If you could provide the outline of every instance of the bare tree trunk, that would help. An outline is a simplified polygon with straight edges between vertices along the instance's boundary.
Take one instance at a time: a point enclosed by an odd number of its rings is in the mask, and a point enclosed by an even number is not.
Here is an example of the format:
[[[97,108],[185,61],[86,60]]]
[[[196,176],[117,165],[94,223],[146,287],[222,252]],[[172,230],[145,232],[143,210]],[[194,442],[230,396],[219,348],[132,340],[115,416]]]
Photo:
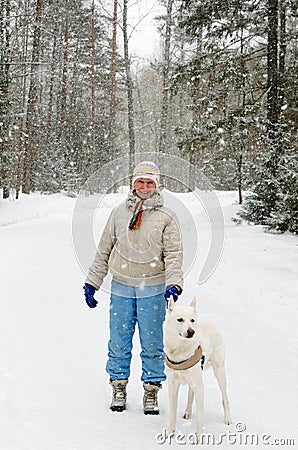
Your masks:
[[[242,187],[242,174],[243,156],[243,151],[240,151],[239,155],[237,157],[237,166],[238,178],[238,196],[240,206],[243,202]]]
[[[109,134],[110,154],[110,160],[113,160],[115,155],[115,139],[116,117],[116,60],[117,44],[116,40],[117,36],[117,0],[114,0],[113,25],[112,48],[112,53],[111,76],[111,87],[110,110],[110,130]]]
[[[57,44],[58,26],[55,26],[54,30],[53,43],[52,53],[51,66],[51,73],[49,81],[49,100],[48,104],[47,123],[47,135],[48,139],[50,137],[51,125],[52,121],[53,103],[54,87],[55,73],[57,61]]]
[[[268,41],[267,60],[268,82],[267,107],[268,133],[269,142],[275,145],[277,137],[277,130],[279,122],[279,111],[280,113],[278,95],[279,91],[278,86],[279,79],[278,72],[278,0],[268,0]]]
[[[93,174],[94,168],[95,153],[95,16],[94,18],[95,11],[95,7],[94,0],[92,0],[91,5],[91,52],[92,50],[91,57],[91,127],[90,125],[91,131],[91,170]]]
[[[0,43],[0,60],[1,64],[0,71],[0,90],[1,96],[0,100],[1,104],[1,109],[0,114],[3,120],[2,127],[2,133],[3,137],[1,140],[1,145],[3,165],[2,170],[1,177],[4,183],[3,188],[3,198],[5,199],[9,197],[10,188],[9,187],[9,180],[10,176],[8,166],[8,162],[10,149],[9,138],[9,110],[10,106],[9,95],[9,81],[10,59],[10,32],[9,28],[10,18],[10,0],[1,1],[1,11],[0,19],[1,27],[0,34],[1,32]]]
[[[63,60],[62,75],[61,98],[60,122],[61,126],[60,142],[61,148],[65,157],[67,156],[67,141],[66,137],[67,131],[67,125],[66,121],[67,113],[67,96],[68,74],[68,50],[69,40],[68,19],[67,15],[65,20],[64,37],[64,45]]]
[[[193,140],[191,145],[189,158],[190,162],[190,168],[189,177],[191,189],[195,189],[196,185],[196,168],[199,168],[200,164],[200,154],[201,150],[198,146],[196,142],[198,142]],[[198,100],[201,94],[200,86],[198,85],[198,81],[195,81],[191,91],[192,103],[193,103],[192,120],[192,125],[193,135],[195,135],[198,123],[199,117]],[[201,62],[202,48],[203,28],[204,27],[200,26],[197,37],[196,50],[195,69],[198,74],[201,68]],[[197,77],[197,80],[200,80],[200,77]]]
[[[128,0],[124,0],[123,5],[123,27],[124,49],[124,57],[126,77],[127,94],[128,106],[128,122],[129,144],[129,173],[132,174],[134,166],[135,160],[135,143],[134,120],[134,115],[133,92],[133,85],[131,73],[131,68],[129,54],[128,43],[127,20],[127,14]]]
[[[24,132],[26,124],[25,122],[26,120],[25,110],[26,106],[27,84],[27,77],[26,73],[27,69],[28,47],[28,40],[29,24],[27,19],[29,7],[29,0],[26,0],[25,5],[25,9],[24,14],[26,22],[25,33],[23,37],[22,65],[23,69],[22,92],[22,100],[21,107],[22,115],[20,124],[19,135],[19,140],[18,157],[17,166],[16,189],[16,199],[18,199],[21,186],[22,172],[23,159],[24,143]]]
[[[5,26],[6,32],[6,40],[5,44],[6,52],[6,59],[4,71],[5,71],[5,78],[7,81],[7,86],[8,88],[9,82],[10,58],[10,32],[9,28],[10,18],[10,0],[6,0],[6,22]],[[9,195],[10,189],[9,185],[7,185],[3,187],[3,198],[9,198]],[[9,101],[9,91],[7,88],[6,97],[8,97],[6,99],[8,103]],[[10,148],[8,148],[8,151],[10,151]]]
[[[160,130],[159,151],[164,153],[167,139],[167,125],[169,102],[169,89],[168,83],[169,79],[170,59],[171,30],[172,15],[172,11],[174,0],[168,0],[167,4],[166,23],[163,63],[162,76],[163,87],[162,102],[160,121]]]
[[[74,163],[74,159],[73,147],[74,149],[73,140],[73,135],[74,137],[73,128],[73,122],[72,118],[74,118],[76,103],[77,97],[75,80],[77,76],[78,66],[80,64],[79,57],[79,38],[77,38],[74,55],[72,67],[72,79],[69,80],[71,87],[69,97],[69,105],[67,111],[70,119],[68,125],[68,141],[70,150],[69,159],[70,157],[70,162]]]
[[[268,0],[268,35],[267,58],[267,73],[268,77],[267,96],[267,124],[268,146],[268,154],[269,156],[266,162],[266,168],[268,171],[268,176],[274,180],[276,179],[280,157],[280,115],[279,88],[278,48],[278,40],[279,36],[278,29],[278,0]],[[269,211],[269,216],[275,207],[277,199],[277,185],[272,182],[268,188],[267,202]]]
[[[242,112],[242,116],[246,114],[246,77],[244,76],[245,72],[245,66],[244,43],[244,31],[241,27],[240,43],[241,73],[244,75],[241,77],[240,92],[240,97],[239,108]],[[239,144],[239,148],[237,158],[237,176],[238,192],[239,204],[242,204],[243,200],[242,191],[242,169],[243,161],[244,145],[242,139],[241,139]]]
[[[278,94],[279,100],[279,109],[280,111],[284,101],[284,81],[285,69],[286,47],[287,46],[286,39],[286,0],[279,0],[279,7],[280,29],[280,44],[279,49],[280,47],[279,58],[279,90]]]
[[[42,13],[42,0],[36,0],[36,12],[33,36],[33,44],[31,62],[31,71],[28,98],[27,108],[26,131],[25,148],[24,169],[22,189],[23,192],[29,194],[33,185],[32,180],[34,155],[35,149],[35,128],[37,119],[38,85],[38,68],[40,56],[41,31]]]
[[[192,116],[192,129],[196,130],[198,125],[199,119],[199,108],[198,106],[202,88],[199,84],[201,81],[195,81],[192,91],[192,100],[194,106]],[[199,74],[201,67],[202,48],[203,38],[203,28],[201,25],[198,30],[197,36],[196,49],[196,55],[195,66],[197,74]],[[199,153],[201,150],[196,143],[192,150],[192,161],[195,166],[199,168],[200,162],[200,155]],[[201,79],[198,75],[197,80]],[[194,134],[197,132],[195,131]]]

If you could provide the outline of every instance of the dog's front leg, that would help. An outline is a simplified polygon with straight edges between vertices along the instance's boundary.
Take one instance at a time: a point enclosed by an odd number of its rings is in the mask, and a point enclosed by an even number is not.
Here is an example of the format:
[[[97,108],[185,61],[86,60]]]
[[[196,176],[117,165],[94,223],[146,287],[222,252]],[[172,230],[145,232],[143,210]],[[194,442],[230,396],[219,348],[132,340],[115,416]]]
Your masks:
[[[177,416],[178,395],[179,391],[180,384],[179,381],[170,379],[168,385],[169,401],[170,413],[169,418],[168,433],[167,431],[168,436],[174,433],[175,432]]]
[[[192,410],[192,406],[194,398],[194,392],[190,385],[189,386],[188,395],[188,399],[186,409],[183,416],[184,419],[189,420],[191,417]]]

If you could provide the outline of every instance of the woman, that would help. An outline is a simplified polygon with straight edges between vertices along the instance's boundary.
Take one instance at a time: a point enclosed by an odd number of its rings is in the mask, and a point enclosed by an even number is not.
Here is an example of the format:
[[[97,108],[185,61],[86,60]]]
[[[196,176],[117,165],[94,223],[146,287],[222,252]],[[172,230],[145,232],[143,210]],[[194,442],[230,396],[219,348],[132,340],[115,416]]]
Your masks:
[[[172,295],[175,301],[182,291],[183,280],[182,265],[182,245],[180,229],[176,215],[163,205],[163,198],[159,189],[160,171],[152,161],[143,161],[136,166],[133,173],[132,188],[125,202],[114,208],[103,231],[93,263],[90,267],[84,288],[86,302],[91,309],[98,304],[93,295],[100,287],[109,269],[113,276],[111,288],[110,309],[110,337],[108,347],[108,359],[106,367],[113,390],[113,395],[110,409],[114,411],[123,411],[126,406],[126,387],[130,373],[132,342],[136,323],[138,324],[141,348],[142,378],[144,390],[143,405],[145,414],[159,414],[157,393],[166,377],[164,371],[163,332],[162,328],[165,315],[165,301]]]

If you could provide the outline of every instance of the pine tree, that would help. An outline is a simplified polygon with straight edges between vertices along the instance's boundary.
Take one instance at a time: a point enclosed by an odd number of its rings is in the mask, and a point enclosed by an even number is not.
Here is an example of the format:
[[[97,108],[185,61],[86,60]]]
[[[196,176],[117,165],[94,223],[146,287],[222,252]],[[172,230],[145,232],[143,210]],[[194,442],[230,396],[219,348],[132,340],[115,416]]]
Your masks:
[[[290,155],[286,155],[281,159],[279,169],[279,180],[277,189],[275,209],[271,214],[271,218],[267,220],[266,225],[271,229],[277,230],[281,232],[289,231],[298,235],[298,198],[297,194],[298,190],[298,158],[296,153]]]
[[[217,188],[230,189],[238,187],[240,203],[242,199],[242,184],[249,160],[253,159],[261,140],[262,126],[261,98],[266,90],[263,76],[265,67],[265,46],[257,42],[262,40],[261,22],[264,22],[262,8],[250,1],[200,2],[190,0],[181,2],[181,13],[178,23],[188,36],[188,54],[193,54],[182,64],[177,64],[174,79],[174,90],[184,89],[191,96],[190,107],[192,118],[188,125],[178,128],[180,149],[187,153],[192,153],[192,157]]]
[[[284,101],[285,85],[285,55],[286,49],[284,37],[285,31],[286,4],[281,0],[268,0],[268,40],[267,63],[268,72],[267,107],[267,153],[263,156],[260,166],[256,167],[257,178],[251,189],[252,191],[245,201],[243,210],[240,216],[257,224],[262,224],[283,232],[287,230],[297,233],[297,161],[290,138],[292,125],[285,122],[286,116],[282,114],[282,105]]]

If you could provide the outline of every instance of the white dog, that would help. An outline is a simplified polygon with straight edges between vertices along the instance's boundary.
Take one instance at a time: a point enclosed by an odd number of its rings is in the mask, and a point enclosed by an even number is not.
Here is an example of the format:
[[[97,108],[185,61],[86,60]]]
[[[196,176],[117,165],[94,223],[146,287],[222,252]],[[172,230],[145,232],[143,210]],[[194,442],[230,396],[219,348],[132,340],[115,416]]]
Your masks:
[[[168,378],[168,382],[170,413],[169,423],[167,433],[169,436],[175,432],[177,410],[178,392],[181,384],[188,384],[189,388],[187,406],[183,418],[188,419],[191,417],[193,399],[195,398],[196,410],[196,430],[198,442],[200,442],[203,430],[204,396],[204,388],[202,374],[210,364],[213,370],[222,394],[222,401],[224,412],[224,422],[230,425],[231,419],[226,388],[225,361],[223,342],[219,333],[215,327],[210,323],[198,324],[196,312],[196,300],[194,298],[189,306],[176,304],[170,299],[164,325],[164,347],[166,355],[166,365]]]

